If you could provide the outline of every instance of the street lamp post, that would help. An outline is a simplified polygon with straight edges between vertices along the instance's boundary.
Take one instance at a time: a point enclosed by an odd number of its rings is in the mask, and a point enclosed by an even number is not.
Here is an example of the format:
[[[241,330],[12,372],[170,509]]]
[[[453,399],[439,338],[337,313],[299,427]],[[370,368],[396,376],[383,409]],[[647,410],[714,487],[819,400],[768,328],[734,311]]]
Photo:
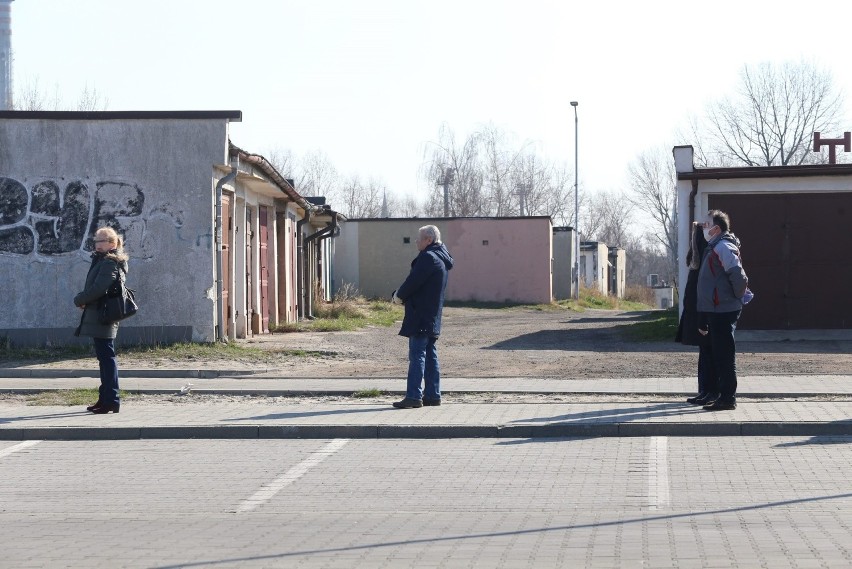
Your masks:
[[[574,299],[579,301],[579,289],[580,285],[579,268],[579,253],[580,249],[579,238],[579,227],[578,172],[578,118],[577,111],[578,101],[571,101],[570,104],[574,109],[575,121],[575,209],[575,224],[574,269]]]

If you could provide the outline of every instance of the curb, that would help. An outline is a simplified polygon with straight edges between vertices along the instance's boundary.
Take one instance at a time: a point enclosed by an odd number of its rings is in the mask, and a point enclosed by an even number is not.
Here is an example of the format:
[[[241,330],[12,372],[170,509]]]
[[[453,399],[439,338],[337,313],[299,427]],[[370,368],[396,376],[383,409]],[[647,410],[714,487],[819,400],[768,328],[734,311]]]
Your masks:
[[[171,369],[165,370],[147,369],[141,370],[121,369],[121,377],[130,379],[139,378],[186,378],[213,379],[223,377],[250,376],[262,373],[268,373],[268,370],[211,370],[191,369],[179,370]],[[16,379],[33,378],[40,379],[63,378],[99,378],[99,370],[71,369],[14,368],[1,368],[0,373],[0,378],[9,379]]]
[[[267,425],[211,426],[111,427],[62,427],[0,428],[0,440],[136,440],[159,439],[322,439],[342,438],[363,439],[444,439],[467,438],[519,439],[538,438],[637,437],[663,436],[680,437],[767,436],[852,436],[852,421],[828,422],[742,422],[712,423],[624,423],[513,425],[304,425],[278,426]]]
[[[603,397],[636,396],[670,397],[680,399],[694,395],[694,392],[661,391],[583,391],[497,390],[493,389],[473,390],[445,390],[441,392],[446,395],[479,395],[488,394],[511,395],[575,396],[599,396]],[[293,397],[352,396],[360,390],[356,386],[351,389],[321,389],[317,390],[246,388],[242,389],[192,388],[191,395],[255,396],[278,397]],[[842,392],[788,392],[783,393],[773,392],[738,392],[738,399],[774,399],[787,400],[799,397],[844,397],[852,399],[852,393]],[[81,387],[21,387],[19,388],[0,388],[0,394],[27,395],[51,392],[72,391]],[[128,394],[149,395],[179,395],[180,389],[143,388],[136,389],[121,389]],[[382,390],[382,396],[401,396],[406,392],[402,390]]]

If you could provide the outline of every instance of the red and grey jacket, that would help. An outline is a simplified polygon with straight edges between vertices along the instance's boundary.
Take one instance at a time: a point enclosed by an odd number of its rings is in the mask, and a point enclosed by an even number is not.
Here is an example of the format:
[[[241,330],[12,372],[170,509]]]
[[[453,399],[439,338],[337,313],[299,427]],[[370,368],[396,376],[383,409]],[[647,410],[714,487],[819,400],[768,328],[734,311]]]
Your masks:
[[[699,271],[697,287],[697,311],[702,312],[734,312],[742,309],[742,298],[748,285],[748,278],[741,263],[739,247],[741,242],[731,233],[724,233],[710,241],[704,253]]]

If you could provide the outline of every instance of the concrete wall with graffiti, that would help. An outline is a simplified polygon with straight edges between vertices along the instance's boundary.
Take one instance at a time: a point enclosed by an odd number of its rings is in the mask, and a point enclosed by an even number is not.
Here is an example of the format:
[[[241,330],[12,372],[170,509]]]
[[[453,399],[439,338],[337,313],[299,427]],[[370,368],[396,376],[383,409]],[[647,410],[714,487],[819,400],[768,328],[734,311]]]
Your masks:
[[[97,228],[108,224],[124,236],[130,259],[129,286],[137,291],[141,313],[121,325],[119,343],[213,339],[215,304],[213,240],[214,164],[227,163],[227,121],[222,119],[80,120],[1,119],[0,124],[0,286],[4,292],[3,308],[0,312],[0,335],[19,345],[60,344],[78,341],[72,335],[81,314],[71,301],[83,286],[93,248],[92,237]]]

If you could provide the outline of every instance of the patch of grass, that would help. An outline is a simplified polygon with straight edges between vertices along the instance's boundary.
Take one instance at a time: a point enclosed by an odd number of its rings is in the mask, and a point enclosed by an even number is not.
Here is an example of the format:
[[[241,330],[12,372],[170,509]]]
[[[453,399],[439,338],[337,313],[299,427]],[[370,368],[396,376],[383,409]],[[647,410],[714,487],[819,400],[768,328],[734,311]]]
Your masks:
[[[364,389],[354,392],[352,396],[356,398],[374,398],[383,396],[385,393],[382,389],[372,388],[370,389]]]
[[[676,307],[668,310],[651,312],[646,320],[634,323],[623,327],[628,338],[638,341],[673,341],[677,331],[678,323],[678,309]]]
[[[36,394],[28,395],[25,400],[27,405],[34,406],[87,406],[93,404],[98,398],[98,388],[89,389],[77,388],[78,389],[45,391]],[[124,391],[120,391],[120,396],[123,400],[134,396]]]
[[[191,361],[196,360],[204,360],[214,358],[224,359],[249,358],[267,355],[268,351],[255,347],[247,346],[232,342],[228,343],[215,342],[217,343],[178,343],[167,345],[143,345],[120,347],[121,352],[129,355],[136,354],[148,357]]]
[[[48,362],[75,359],[80,359],[93,357],[94,351],[92,345],[77,345],[34,348],[36,347],[16,347],[7,339],[0,339],[0,363],[18,361],[22,360],[40,362]]]
[[[330,303],[318,302],[314,307],[314,320],[305,320],[295,323],[285,323],[270,327],[270,331],[274,333],[290,333],[312,331],[328,332],[333,331],[353,331],[369,326],[376,326],[389,327],[403,318],[403,307],[386,301],[378,300],[367,300],[362,297],[355,298],[340,296]]]

